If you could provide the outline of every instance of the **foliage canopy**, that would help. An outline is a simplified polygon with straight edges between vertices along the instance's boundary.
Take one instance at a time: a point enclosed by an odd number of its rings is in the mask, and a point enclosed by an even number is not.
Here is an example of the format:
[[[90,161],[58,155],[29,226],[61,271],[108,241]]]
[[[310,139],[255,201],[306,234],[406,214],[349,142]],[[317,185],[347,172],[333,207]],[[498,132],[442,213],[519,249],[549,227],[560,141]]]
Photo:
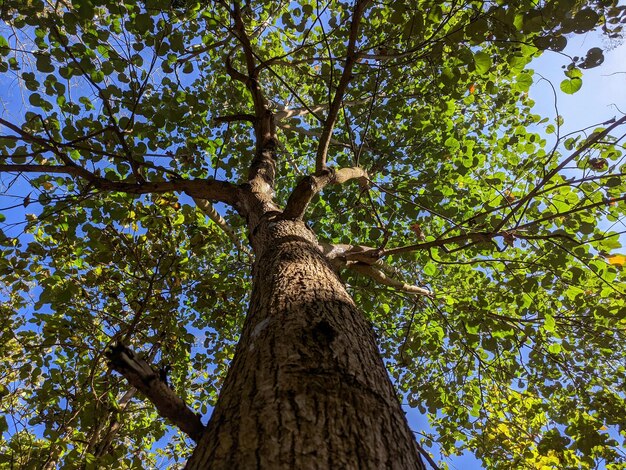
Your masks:
[[[535,78],[529,63],[545,51],[564,53],[570,35],[599,30],[614,40],[620,36],[626,8],[607,0],[366,2],[259,1],[233,7],[222,2],[148,0],[144,2],[5,0],[0,8],[0,81],[7,100],[0,121],[0,169],[5,200],[28,212],[23,221],[15,209],[4,208],[0,269],[3,297],[0,335],[1,467],[40,468],[44,462],[86,462],[99,468],[130,468],[184,460],[192,448],[182,434],[162,446],[152,445],[172,429],[106,365],[105,348],[122,339],[157,364],[171,364],[170,384],[193,408],[204,415],[215,401],[239,333],[249,293],[251,253],[245,246],[245,223],[232,207],[219,205],[217,215],[190,183],[216,179],[242,183],[255,153],[254,118],[260,106],[251,90],[258,88],[278,130],[276,201],[283,207],[301,178],[331,167],[366,169],[367,182],[329,185],[313,201],[305,217],[322,242],[369,252],[388,285],[350,269],[350,259],[343,259],[343,275],[355,299],[374,324],[385,361],[403,397],[428,416],[435,433],[421,436],[423,447],[438,446],[446,456],[470,449],[490,468],[596,468],[626,468],[623,446],[626,429],[626,287],[619,241],[626,207],[625,161],[619,134],[624,117],[575,134],[562,136],[560,116],[555,122],[532,113],[528,91]],[[584,83],[583,71],[602,64],[603,50],[595,46],[583,57],[569,58],[559,90],[574,94]],[[431,298],[407,292],[415,284],[435,293]]]

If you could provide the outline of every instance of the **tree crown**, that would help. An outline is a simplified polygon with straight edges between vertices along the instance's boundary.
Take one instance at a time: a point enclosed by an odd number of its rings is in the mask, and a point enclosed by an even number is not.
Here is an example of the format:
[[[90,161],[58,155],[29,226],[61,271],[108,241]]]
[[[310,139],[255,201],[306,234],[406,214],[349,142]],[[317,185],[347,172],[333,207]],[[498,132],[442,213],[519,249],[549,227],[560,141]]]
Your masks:
[[[8,207],[2,239],[3,323],[0,360],[2,406],[14,421],[1,420],[3,454],[23,462],[44,462],[52,454],[70,463],[81,458],[101,466],[158,462],[158,453],[147,449],[168,430],[152,409],[130,396],[125,383],[107,369],[105,349],[116,341],[130,344],[152,362],[171,365],[170,382],[194,410],[205,413],[216,397],[241,326],[250,283],[249,267],[254,255],[244,235],[268,211],[280,211],[282,217],[306,220],[379,333],[381,350],[402,395],[429,418],[436,433],[422,436],[426,448],[436,443],[446,456],[470,448],[488,467],[531,466],[591,468],[603,460],[609,468],[622,468],[626,461],[616,437],[626,427],[624,257],[619,252],[626,198],[625,167],[620,133],[626,120],[622,115],[576,134],[562,135],[562,121],[534,115],[528,92],[535,79],[531,61],[547,50],[567,58],[560,91],[572,94],[582,87],[584,70],[602,65],[603,49],[593,46],[583,58],[565,56],[569,36],[599,30],[608,38],[619,39],[626,8],[607,0],[416,2],[210,2],[150,0],[124,3],[101,0],[55,2],[6,0],[1,7],[0,82],[13,98],[0,119],[0,166],[3,188],[26,213],[24,222]],[[98,454],[105,423],[124,413],[132,417],[116,432],[114,452]],[[190,451],[183,436],[159,451],[182,458]]]

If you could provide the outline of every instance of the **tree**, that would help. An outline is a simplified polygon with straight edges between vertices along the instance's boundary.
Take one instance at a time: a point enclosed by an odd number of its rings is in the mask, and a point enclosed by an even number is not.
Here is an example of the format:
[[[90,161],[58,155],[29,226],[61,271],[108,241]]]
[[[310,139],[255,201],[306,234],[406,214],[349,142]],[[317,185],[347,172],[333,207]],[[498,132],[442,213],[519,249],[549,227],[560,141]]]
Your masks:
[[[5,0],[1,6],[0,69],[7,103],[0,121],[0,171],[6,199],[0,267],[3,281],[2,327],[2,468],[123,468],[180,464],[189,458],[188,468],[424,468],[420,454],[435,465],[427,450],[435,444],[445,456],[471,450],[490,468],[626,468],[626,457],[620,446],[626,427],[626,289],[620,245],[625,210],[623,115],[572,135],[561,135],[562,117],[552,120],[533,114],[528,91],[535,79],[530,62],[547,50],[565,59],[562,93],[575,93],[583,84],[583,70],[601,65],[604,49],[593,46],[583,58],[566,56],[569,36],[598,30],[609,41],[619,41],[626,9],[616,1],[596,0],[404,2],[214,2],[147,0],[143,2]],[[397,396],[428,416],[435,433],[412,434]]]

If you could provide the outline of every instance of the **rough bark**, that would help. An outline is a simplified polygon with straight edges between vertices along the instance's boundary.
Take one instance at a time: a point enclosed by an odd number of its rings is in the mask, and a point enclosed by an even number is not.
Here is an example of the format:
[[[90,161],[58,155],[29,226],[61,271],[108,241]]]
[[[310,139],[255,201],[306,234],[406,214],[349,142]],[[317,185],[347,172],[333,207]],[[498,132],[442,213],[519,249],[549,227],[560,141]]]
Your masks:
[[[253,291],[248,315],[234,359],[210,421],[193,455],[187,465],[187,469],[424,469],[417,446],[381,359],[370,324],[359,311],[317,245],[314,235],[302,221],[281,220],[279,213],[262,218],[251,236],[256,255]]]

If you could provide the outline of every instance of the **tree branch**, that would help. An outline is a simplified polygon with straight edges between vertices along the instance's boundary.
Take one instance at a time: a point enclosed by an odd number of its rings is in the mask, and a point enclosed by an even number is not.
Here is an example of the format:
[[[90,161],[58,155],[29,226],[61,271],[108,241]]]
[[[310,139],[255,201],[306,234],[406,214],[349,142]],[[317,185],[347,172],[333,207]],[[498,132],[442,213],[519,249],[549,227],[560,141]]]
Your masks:
[[[249,80],[248,76],[236,70],[232,64],[232,59],[229,53],[225,59],[225,67],[228,74],[232,79],[242,82],[244,85],[248,86],[248,82]],[[231,54],[235,51],[233,50]]]
[[[227,71],[231,77],[244,83],[252,97],[254,108],[254,126],[256,142],[256,153],[251,163],[248,174],[248,181],[254,194],[273,195],[274,180],[276,171],[275,154],[277,146],[276,129],[272,112],[268,109],[267,102],[259,85],[258,78],[259,71],[256,65],[255,54],[245,28],[238,4],[235,0],[231,13],[234,26],[231,32],[239,41],[243,49],[246,65],[247,75],[235,70],[228,56],[226,62]]]
[[[358,58],[356,51],[356,44],[358,37],[358,32],[361,19],[364,11],[370,0],[357,0],[355,6],[352,18],[347,49],[346,62],[338,85],[330,107],[328,115],[325,121],[316,156],[316,173],[321,173],[326,167],[327,157],[331,135],[339,113],[344,95],[348,85],[352,77],[352,69]]]
[[[97,94],[102,102],[105,113],[109,120],[110,127],[115,135],[116,135],[125,155],[125,160],[129,163],[131,170],[137,181],[141,183],[146,182],[141,172],[141,163],[137,161],[133,158],[132,152],[127,142],[123,131],[119,127],[116,117],[110,102],[106,96],[102,87],[92,79],[70,48],[65,44],[63,48],[70,58],[76,67],[80,70],[87,81],[97,92]],[[58,41],[63,44],[62,36],[57,26],[53,24],[51,29],[54,33]],[[139,88],[140,91],[136,101],[135,108],[139,102],[148,79]],[[153,58],[151,67],[147,75],[150,76],[152,69],[156,62],[156,54]],[[134,108],[129,122],[132,122],[135,110]]]
[[[322,242],[317,246],[323,254],[331,261],[336,259],[343,258],[350,253],[361,253],[375,250],[371,247],[362,245],[340,244],[331,244],[326,242]]]
[[[255,122],[255,116],[251,114],[242,113],[242,114],[219,116],[212,119],[213,121],[218,122],[225,122],[230,123],[228,122],[247,121],[253,123]]]
[[[241,240],[226,221],[217,211],[211,203],[205,199],[197,198],[192,199],[200,209],[227,235],[239,250],[249,254],[249,250],[242,244]]]
[[[329,104],[320,104],[322,105],[317,105],[306,108],[303,107],[290,109],[286,107],[281,107],[274,113],[275,119],[277,123],[285,119],[290,119],[290,118],[303,116],[325,110],[329,108]],[[372,100],[372,95],[361,99],[345,101],[342,103],[343,107],[348,107],[366,103]],[[378,95],[379,97],[384,95],[384,93]]]
[[[531,200],[541,189],[546,184],[559,172],[565,168],[568,164],[594,144],[606,137],[612,130],[626,122],[626,115],[617,120],[613,119],[602,124],[607,124],[614,120],[612,124],[601,132],[593,134],[585,141],[583,145],[571,154],[552,170],[546,174],[536,186],[518,201],[512,209],[502,220],[496,228],[497,231],[504,226],[524,204]]]
[[[611,204],[623,201],[626,201],[626,195],[622,195],[624,196],[607,199],[594,203],[586,205],[582,205],[562,212],[558,212],[530,222],[516,226],[511,230],[526,230],[541,223],[560,217],[564,217],[571,214]]]
[[[211,50],[220,48],[226,45],[229,42],[225,39],[206,45],[196,45],[195,49],[189,50],[185,50],[183,54],[189,54],[184,57],[179,57],[176,62],[179,64],[183,64],[200,55]]]
[[[283,213],[284,219],[302,219],[306,209],[312,198],[326,186],[329,184],[341,184],[352,179],[358,179],[362,186],[367,187],[368,181],[368,177],[367,173],[364,169],[356,167],[349,167],[336,170],[325,168],[320,174],[310,175],[301,180],[291,194]]]
[[[325,242],[319,242],[318,248],[332,265],[338,270],[345,268],[347,264],[347,255],[355,253],[366,253],[362,261],[366,264],[378,264],[383,262],[369,254],[375,251],[375,249],[371,247],[362,245],[340,244],[333,244]],[[354,262],[354,258],[350,261]]]
[[[360,274],[363,274],[373,279],[379,283],[407,293],[422,295],[432,298],[435,295],[430,290],[417,286],[405,283],[399,280],[390,277],[374,266],[359,262],[355,263],[347,264],[348,269],[350,269]]]
[[[268,144],[275,143],[275,130],[271,115],[268,109],[266,100],[259,85],[258,78],[258,71],[255,59],[256,55],[253,51],[249,36],[247,35],[238,3],[235,0],[231,14],[234,24],[233,33],[240,42],[243,48],[247,72],[244,83],[252,95],[256,119],[255,130],[257,141],[257,150],[259,151],[265,148]]]
[[[475,232],[471,232],[446,238],[441,238],[421,243],[385,249],[358,246],[348,249],[333,257],[342,256],[348,261],[356,261],[371,265],[383,257],[439,247],[445,248],[446,245],[455,244],[471,241],[471,243],[452,250],[463,249],[480,242],[489,242],[498,237],[502,237],[507,245],[516,238],[525,239],[547,239],[570,238],[560,233],[532,234],[527,235],[522,233],[542,223],[562,217],[619,202],[626,201],[626,195],[590,204],[576,207],[566,211],[555,213],[527,223],[518,225],[507,230]]]
[[[313,130],[287,124],[278,124],[278,128],[284,131],[289,131],[297,133],[308,136],[315,137],[319,138],[320,132]],[[351,150],[353,145],[338,141],[337,139],[331,138],[330,143],[334,145],[340,146]]]
[[[437,465],[433,459],[427,451],[416,441],[417,442],[417,446],[419,451],[422,455],[428,462],[431,466],[433,470],[442,470]]]
[[[141,194],[176,192],[183,192],[192,197],[223,202],[232,206],[238,208],[240,200],[240,188],[228,182],[210,179],[180,180],[149,182],[112,181],[97,175],[77,165],[56,165],[0,164],[0,172],[32,173],[53,174],[64,174],[86,180],[90,187],[102,191],[114,191],[140,195]]]
[[[109,367],[122,375],[135,388],[145,395],[155,406],[161,416],[170,420],[182,431],[197,443],[205,428],[201,421],[200,416],[189,409],[183,400],[175,394],[173,390],[167,385],[166,380],[145,361],[128,348],[121,344],[115,343],[107,350],[106,355],[109,361]]]
[[[336,269],[347,268],[373,279],[379,283],[407,293],[422,295],[433,297],[433,293],[427,289],[417,286],[405,283],[387,275],[384,271],[387,271],[391,275],[397,275],[393,272],[393,268],[385,263],[381,260],[371,256],[371,253],[378,251],[368,246],[344,244],[333,244],[322,242],[317,246]]]

